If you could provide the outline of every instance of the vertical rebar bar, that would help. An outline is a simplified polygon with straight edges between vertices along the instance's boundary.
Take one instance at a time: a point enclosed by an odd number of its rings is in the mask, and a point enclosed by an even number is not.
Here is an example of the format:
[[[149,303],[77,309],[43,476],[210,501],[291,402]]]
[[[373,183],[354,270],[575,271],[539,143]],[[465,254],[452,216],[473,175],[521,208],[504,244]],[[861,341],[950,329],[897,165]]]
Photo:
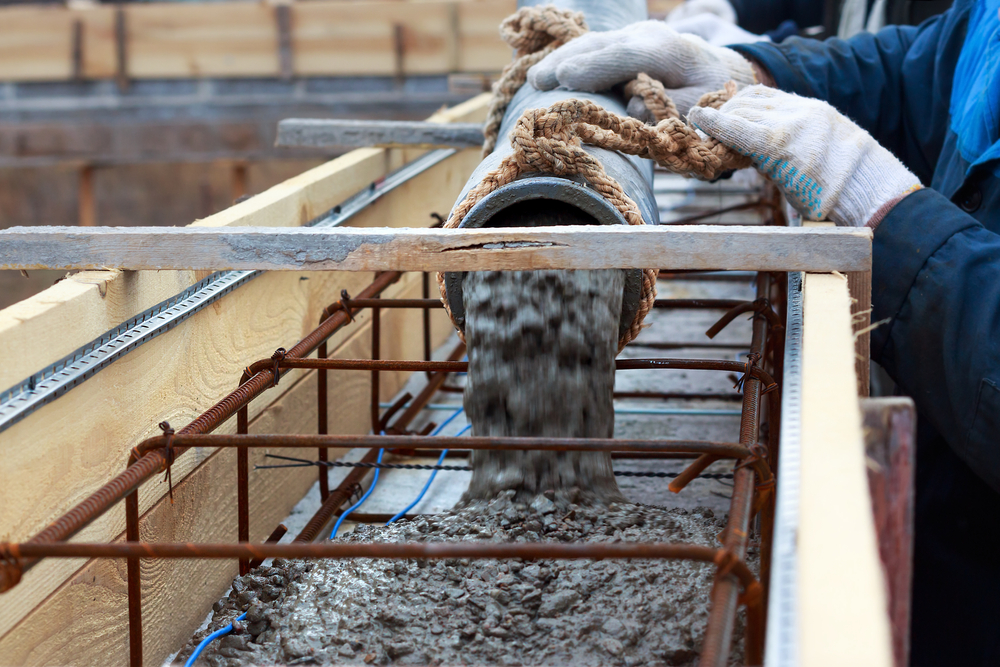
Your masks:
[[[127,579],[130,667],[142,667],[143,656],[142,635],[141,565],[140,559],[129,557],[127,561]],[[125,499],[126,521],[126,539],[130,542],[140,542],[139,525],[139,508],[138,489],[128,494]]]
[[[371,425],[373,434],[378,435],[380,432],[380,388],[379,383],[380,377],[378,369],[371,372],[371,398],[370,403]],[[377,307],[371,307],[372,323],[371,352],[371,357],[374,361],[380,359],[380,313],[381,309]]]
[[[712,591],[711,609],[706,630],[699,667],[724,667],[728,665],[737,608],[739,583],[731,574],[720,572],[716,576]],[[748,467],[736,470],[729,518],[724,533],[724,546],[739,558],[744,558],[747,547],[754,496],[755,475]],[[761,381],[748,372],[744,377],[743,388],[744,396],[740,427],[740,444],[749,447],[756,445],[759,433]],[[755,621],[752,628],[748,625],[745,635],[745,663],[756,666],[762,662],[762,627]],[[750,354],[762,355],[767,342],[768,324],[766,317],[759,312],[754,314]],[[765,275],[757,281],[758,298],[766,296],[770,278]]]
[[[327,371],[320,368],[317,372],[317,408],[318,426],[317,431],[319,435],[328,435],[328,384]],[[329,468],[320,464],[318,472],[321,502],[325,501],[329,495]],[[327,344],[325,340],[319,347],[317,357],[323,359],[327,358]],[[318,459],[322,462],[328,461],[328,448],[318,448]],[[325,309],[320,323],[329,315]]]
[[[249,543],[250,539],[249,518],[249,450],[245,447],[238,447],[237,452],[238,528],[238,542]],[[238,411],[237,426],[237,434],[248,434],[248,409],[245,405]],[[240,559],[239,564],[239,571],[241,576],[249,572],[250,559]]]
[[[424,361],[432,361],[432,342],[431,319],[431,313],[429,308],[422,309],[423,328]],[[426,299],[430,298],[430,274],[426,272],[422,274],[422,298]],[[426,374],[428,379],[433,375],[429,370]]]

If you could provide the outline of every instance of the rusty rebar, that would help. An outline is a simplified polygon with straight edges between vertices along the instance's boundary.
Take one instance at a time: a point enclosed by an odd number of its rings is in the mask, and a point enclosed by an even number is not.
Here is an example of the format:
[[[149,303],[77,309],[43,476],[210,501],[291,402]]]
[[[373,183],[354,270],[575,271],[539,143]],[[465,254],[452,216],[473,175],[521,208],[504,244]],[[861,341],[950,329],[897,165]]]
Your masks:
[[[456,373],[467,372],[468,362],[450,360],[446,361],[346,359],[293,358],[290,354],[277,363],[281,369],[302,369],[408,371],[421,371],[428,370],[438,373]],[[667,369],[742,372],[746,371],[746,364],[733,360],[715,360],[656,358],[646,359],[617,359],[615,370]],[[768,388],[777,386],[772,377],[760,367],[755,366],[750,370],[750,374],[763,382]],[[255,362],[248,367],[248,371],[255,372],[273,368],[276,362],[271,358]]]
[[[338,486],[323,502],[318,510],[294,540],[293,543],[307,543],[313,541],[335,513],[350,497],[354,488],[360,484],[371,470],[366,468],[353,468]],[[364,463],[375,463],[377,459],[377,449],[370,449],[360,461]],[[327,474],[327,470],[321,468],[321,474]]]
[[[175,447],[252,448],[268,448],[275,449],[328,447],[333,448],[351,448],[358,447],[392,449],[397,448],[418,448],[426,450],[439,450],[457,448],[468,450],[547,451],[634,452],[679,452],[691,454],[710,454],[731,459],[743,459],[753,455],[752,451],[743,444],[710,441],[591,438],[468,436],[361,435],[259,434],[242,435],[231,434],[174,435],[173,442]],[[166,437],[158,436],[143,441],[136,449],[140,452],[156,451],[166,446]]]
[[[141,566],[139,557],[129,557],[127,561],[127,598],[129,625],[129,661],[130,667],[142,667],[143,655],[142,609],[141,596]],[[131,542],[136,542],[140,541],[139,520],[139,507],[138,490],[127,495],[125,503],[126,509],[126,539]]]
[[[741,299],[656,299],[654,302],[654,308],[659,309],[684,309],[707,310],[728,310],[752,302]]]
[[[467,541],[463,542],[359,543],[326,542],[320,543],[297,542],[286,544],[145,543],[141,542],[91,543],[0,543],[0,552],[14,558],[129,558],[209,559],[270,558],[304,559],[311,558],[334,559],[372,558],[440,560],[454,558],[484,559],[571,560],[638,559],[682,559],[716,564],[726,568],[748,589],[760,585],[743,559],[726,550],[697,545],[669,543],[565,543],[539,542],[503,543]]]
[[[30,539],[29,543],[52,543],[66,541],[119,502],[157,472],[165,470],[168,461],[161,451],[152,451],[131,463],[128,468]],[[235,390],[178,432],[182,434],[209,433],[234,415],[240,409],[273,385],[273,360],[268,368],[255,371]],[[340,311],[326,320],[287,352],[290,357],[307,356],[349,319],[349,313]],[[386,272],[381,274],[358,295],[367,298],[380,293],[400,278],[402,272]],[[21,574],[0,563],[0,592],[7,590],[20,580]],[[33,567],[36,561],[27,560],[20,565],[21,573]],[[175,456],[182,454],[184,449],[176,448]]]
[[[724,667],[728,664],[734,627],[738,592],[731,577],[721,570],[716,575],[712,591],[712,601],[699,663],[699,667]],[[723,539],[727,552],[742,559],[746,552],[754,497],[755,479],[759,480],[762,487],[769,488],[774,484],[773,478],[757,476],[747,467],[737,467],[729,515]],[[761,382],[754,374],[747,372],[742,381],[744,399],[740,427],[740,444],[752,450],[756,449],[759,434]],[[762,614],[751,619],[749,615],[745,635],[745,661],[750,665],[763,664],[764,619]],[[753,367],[761,358],[766,345],[769,326],[766,316],[759,311],[754,315],[750,356],[746,366]],[[753,604],[763,609],[763,587],[754,590],[753,600],[747,599],[748,607]],[[768,280],[758,277],[757,286],[758,298],[767,293]],[[759,463],[765,459],[755,453],[746,463]]]

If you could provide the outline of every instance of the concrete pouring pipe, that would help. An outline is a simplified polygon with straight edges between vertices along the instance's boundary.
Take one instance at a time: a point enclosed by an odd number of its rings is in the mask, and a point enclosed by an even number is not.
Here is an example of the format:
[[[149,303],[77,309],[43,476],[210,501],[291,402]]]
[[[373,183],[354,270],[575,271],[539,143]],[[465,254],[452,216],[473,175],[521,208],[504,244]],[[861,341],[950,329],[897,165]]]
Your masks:
[[[464,218],[460,226],[464,228],[549,226],[558,225],[627,225],[620,212],[581,178],[560,177],[549,174],[526,174],[518,180],[496,190],[477,203]],[[470,190],[513,151],[507,137],[525,110],[548,107],[562,100],[573,99],[591,100],[613,113],[626,116],[626,101],[615,91],[592,93],[563,90],[539,91],[525,82],[507,107],[500,129],[496,149],[479,164],[456,201],[462,202]],[[652,187],[653,165],[651,161],[591,146],[585,144],[584,149],[600,161],[608,175],[615,179],[638,206],[645,224],[658,224],[659,215]],[[614,30],[648,18],[646,0],[519,0],[518,7],[550,5],[583,13],[590,31]],[[642,270],[637,269],[626,272],[620,327],[621,332],[627,331],[639,307],[642,288]],[[465,316],[462,288],[465,273],[447,273],[445,283],[448,303],[455,325],[464,330]]]

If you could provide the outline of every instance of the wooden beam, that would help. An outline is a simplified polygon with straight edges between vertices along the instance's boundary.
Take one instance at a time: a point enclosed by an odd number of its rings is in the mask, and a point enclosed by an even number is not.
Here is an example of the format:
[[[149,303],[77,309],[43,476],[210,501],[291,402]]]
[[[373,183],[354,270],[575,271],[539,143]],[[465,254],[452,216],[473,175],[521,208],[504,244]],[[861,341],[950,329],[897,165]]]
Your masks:
[[[390,75],[498,71],[511,61],[510,48],[499,38],[499,23],[516,10],[516,0],[444,0],[347,2],[336,0],[316,0],[273,8],[268,2],[188,3],[155,2],[112,7],[54,7],[20,6],[0,8],[0,78],[10,81],[69,80],[73,75],[73,21],[82,21],[84,34],[83,76],[88,79],[115,78],[126,72],[129,79],[164,78]],[[397,72],[396,25],[402,29],[406,52],[401,72]],[[127,51],[115,26],[127,27]],[[281,30],[286,15],[289,30]]]
[[[113,267],[131,270],[234,269],[372,271],[388,270],[435,271],[638,268],[667,266],[679,270],[702,269],[780,271],[867,271],[871,265],[871,230],[851,228],[818,229],[710,226],[573,226],[550,228],[461,229],[241,228],[107,228],[45,227],[0,229],[0,269],[61,269]]]
[[[369,147],[477,148],[482,146],[484,138],[482,124],[470,123],[441,124],[422,121],[378,121],[342,119],[286,119],[279,122],[276,147],[308,147],[321,148],[344,147]]]
[[[837,274],[809,274],[805,275],[802,355],[800,522],[798,534],[798,580],[799,664],[815,667],[890,667],[893,663],[886,586],[880,558],[868,486],[865,450],[856,384],[850,298],[845,277]]]

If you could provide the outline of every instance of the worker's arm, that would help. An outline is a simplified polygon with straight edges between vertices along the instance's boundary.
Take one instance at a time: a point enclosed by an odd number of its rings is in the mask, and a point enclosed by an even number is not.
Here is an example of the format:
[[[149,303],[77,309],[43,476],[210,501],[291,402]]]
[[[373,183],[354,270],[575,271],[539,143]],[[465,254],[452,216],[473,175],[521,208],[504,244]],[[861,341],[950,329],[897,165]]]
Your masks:
[[[920,189],[915,175],[865,131],[824,102],[760,86],[745,89],[719,109],[694,108],[689,117],[697,127],[723,143],[751,157],[757,169],[769,176],[797,209],[810,219],[827,217],[841,225],[874,227],[873,268],[873,321],[882,323],[872,332],[872,353],[973,470],[1000,492],[1000,238],[934,190]]]
[[[849,40],[830,39],[825,41],[791,38],[779,45],[764,43],[741,45],[731,48],[762,65],[780,89],[800,95],[826,100],[865,129],[916,173],[924,183],[929,183],[949,125],[949,107],[954,69],[964,43],[969,14],[974,0],[958,0],[950,11],[917,27],[891,26],[875,34],[863,33]]]
[[[936,191],[927,188],[905,198],[888,213],[875,232],[873,250],[873,322],[887,321],[872,332],[872,358],[882,364],[906,394],[910,395],[955,452],[992,487],[1000,492],[1000,238]]]

